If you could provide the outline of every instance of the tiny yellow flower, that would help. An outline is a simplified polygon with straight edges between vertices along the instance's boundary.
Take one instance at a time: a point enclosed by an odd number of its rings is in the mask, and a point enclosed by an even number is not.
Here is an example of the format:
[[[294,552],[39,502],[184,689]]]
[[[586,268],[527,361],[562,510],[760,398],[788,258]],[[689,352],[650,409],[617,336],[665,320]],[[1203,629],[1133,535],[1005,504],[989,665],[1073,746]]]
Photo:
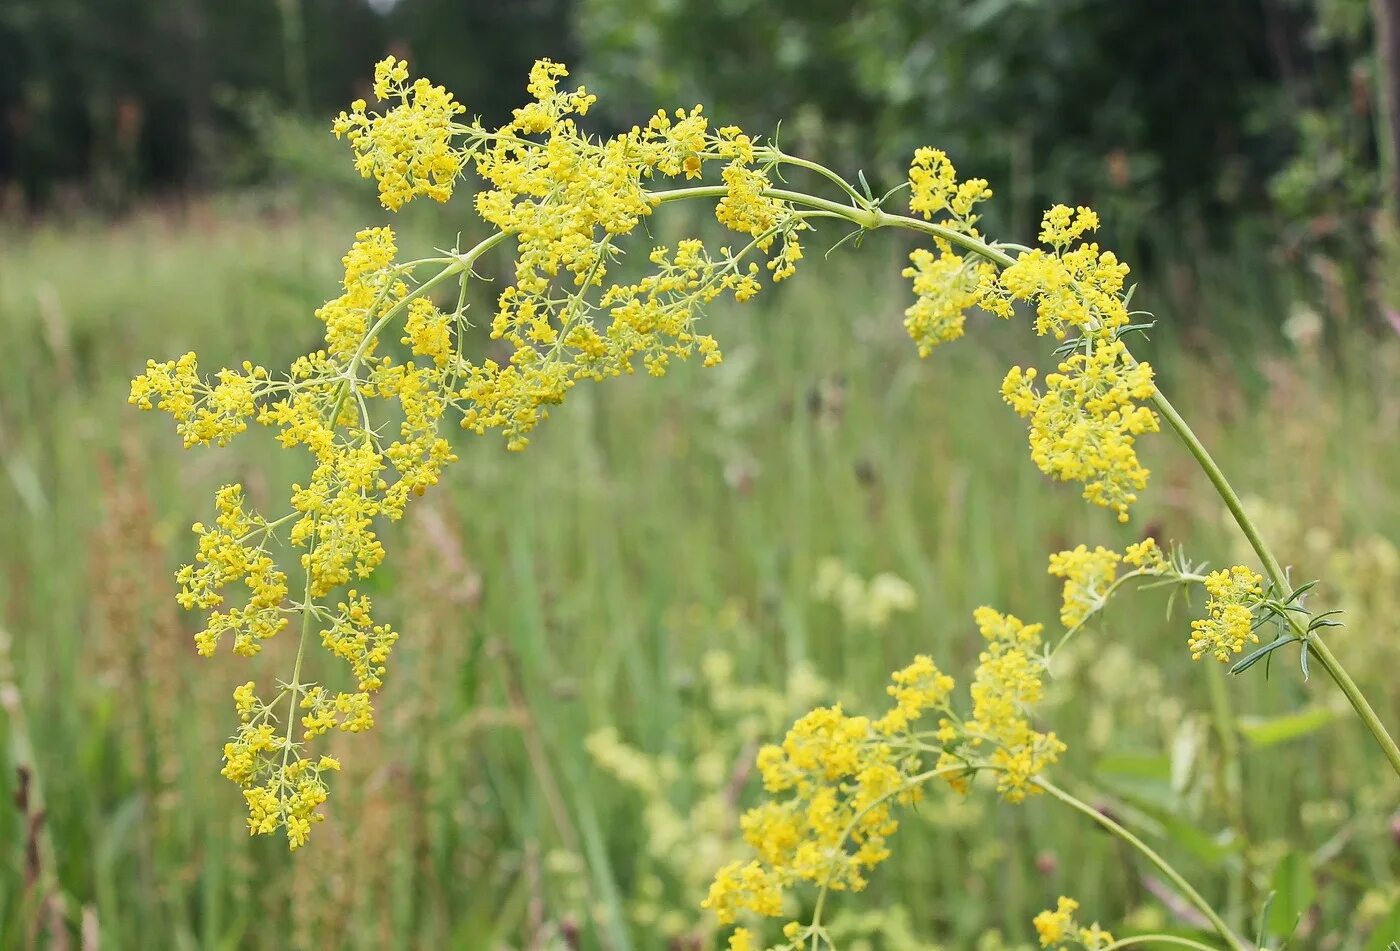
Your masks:
[[[1212,572],[1204,582],[1207,593],[1206,617],[1192,622],[1192,633],[1187,645],[1194,661],[1208,654],[1223,663],[1231,661],[1233,656],[1242,652],[1247,642],[1258,643],[1253,610],[1263,595],[1263,577],[1243,565]]]
[[[1091,551],[1084,545],[1051,556],[1048,569],[1050,574],[1064,579],[1062,597],[1061,622],[1068,630],[1077,627],[1102,607],[1106,600],[1108,592],[1117,576],[1117,567],[1122,558],[1115,552],[1100,546]]]
[[[1140,542],[1128,546],[1125,550],[1123,557],[1124,562],[1140,570],[1148,572],[1159,572],[1167,568],[1165,556],[1157,544],[1155,539],[1149,536]]]
[[[1071,936],[1074,932],[1073,915],[1080,905],[1074,900],[1063,896],[1058,899],[1057,907],[1053,910],[1042,911],[1032,920],[1043,949]]]

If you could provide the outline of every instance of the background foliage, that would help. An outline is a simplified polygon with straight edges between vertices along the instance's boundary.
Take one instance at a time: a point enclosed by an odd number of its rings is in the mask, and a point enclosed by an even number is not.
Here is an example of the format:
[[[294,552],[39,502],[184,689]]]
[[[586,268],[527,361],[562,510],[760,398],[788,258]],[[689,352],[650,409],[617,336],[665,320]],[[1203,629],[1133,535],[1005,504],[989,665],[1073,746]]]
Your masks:
[[[785,140],[820,145],[827,158],[883,172],[900,169],[914,148],[932,140],[1016,198],[1003,211],[1029,223],[1046,196],[1111,199],[1106,217],[1130,229],[1165,208],[1213,214],[1270,208],[1269,184],[1299,149],[1321,154],[1320,182],[1301,183],[1295,173],[1275,197],[1288,212],[1310,210],[1307,192],[1314,186],[1354,202],[1356,183],[1376,164],[1369,126],[1375,106],[1371,21],[1366,0],[1226,0],[1216,3],[1018,0],[813,2],[790,0],[519,0],[509,3],[461,3],[450,0],[180,0],[10,0],[0,11],[0,43],[7,52],[0,78],[0,183],[9,183],[17,207],[43,207],[73,189],[111,204],[138,194],[266,172],[249,153],[249,105],[269,101],[316,123],[364,89],[367,62],[385,48],[398,51],[492,120],[515,104],[519,77],[538,55],[567,60],[597,86],[606,106],[600,125],[628,124],[660,103],[706,103],[719,118],[765,129],[783,120]]]

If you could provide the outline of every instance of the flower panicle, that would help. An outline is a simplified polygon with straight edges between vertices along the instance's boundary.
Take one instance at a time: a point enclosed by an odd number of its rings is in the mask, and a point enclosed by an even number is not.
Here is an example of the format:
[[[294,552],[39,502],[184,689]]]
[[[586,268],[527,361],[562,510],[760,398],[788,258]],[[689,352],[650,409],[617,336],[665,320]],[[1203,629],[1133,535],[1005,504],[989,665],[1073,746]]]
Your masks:
[[[1060,896],[1054,909],[1047,909],[1037,914],[1032,923],[1036,931],[1041,948],[1055,948],[1061,951],[1068,951],[1070,944],[1088,951],[1100,951],[1113,945],[1114,939],[1111,933],[1101,928],[1097,922],[1087,926],[1081,925],[1075,915],[1081,905],[1070,897]]]
[[[967,314],[975,309],[1009,319],[1020,302],[1034,308],[1036,333],[1062,341],[1074,336],[1055,372],[1045,375],[1042,389],[1036,368],[1013,367],[1003,379],[1002,398],[1029,423],[1030,455],[1040,470],[1057,480],[1083,483],[1085,500],[1113,511],[1124,522],[1150,474],[1137,458],[1136,437],[1159,430],[1157,415],[1143,403],[1156,393],[1152,367],[1131,357],[1119,337],[1132,327],[1126,284],[1129,269],[1114,253],[1084,239],[1099,227],[1098,215],[1087,207],[1054,206],[1044,213],[1039,238],[1046,248],[1022,251],[1001,270],[984,256],[965,255],[954,249],[948,231],[978,237],[973,206],[992,194],[981,178],[958,182],[956,169],[943,151],[928,148],[917,150],[909,173],[910,209],[930,220],[937,216],[944,231],[934,236],[932,248],[916,248],[902,274],[912,280],[916,300],[905,312],[905,326],[923,356],[964,334]]]
[[[890,855],[890,840],[900,825],[899,809],[923,800],[927,782],[940,777],[954,793],[965,793],[978,771],[996,774],[996,789],[1005,800],[1016,803],[1039,791],[1034,778],[1056,761],[1065,747],[1053,734],[1036,731],[1028,717],[1042,695],[1041,627],[983,606],[973,617],[986,643],[970,687],[971,715],[961,716],[953,708],[954,679],[940,670],[931,657],[923,654],[892,675],[886,691],[892,703],[879,718],[848,714],[840,704],[817,708],[798,718],[781,742],[763,747],[755,759],[768,799],[744,814],[740,826],[753,856],[720,868],[703,903],[725,925],[747,916],[781,917],[792,903],[784,897],[802,884],[826,891],[860,891],[866,886],[870,872]],[[790,942],[803,940],[818,923],[789,922],[783,933]],[[741,944],[754,938],[742,929]]]
[[[1244,649],[1246,643],[1256,643],[1260,640],[1256,631],[1255,612],[1264,595],[1262,576],[1246,566],[1236,566],[1209,573],[1203,583],[1208,596],[1205,617],[1192,622],[1188,648],[1194,661],[1208,655],[1223,663],[1232,662]]]
[[[473,206],[495,235],[469,252],[445,252],[447,270],[426,282],[416,272],[429,261],[401,261],[393,227],[361,229],[344,256],[340,291],[314,312],[322,327],[321,348],[297,358],[281,376],[250,363],[204,376],[194,353],[148,365],[131,383],[130,403],[171,414],[185,446],[224,445],[256,423],[273,431],[282,447],[306,451],[307,475],[289,487],[285,515],[267,519],[237,483],[218,490],[212,524],[196,523],[194,559],[177,571],[180,604],[206,617],[195,639],[200,654],[211,655],[226,643],[240,656],[255,656],[298,617],[302,631],[296,662],[316,640],[344,673],[341,687],[291,677],[265,705],[247,685],[238,689],[239,729],[225,747],[225,775],[243,787],[253,834],[283,831],[294,849],[304,843],[326,800],[328,761],[311,750],[331,730],[358,733],[374,727],[374,697],[387,681],[398,632],[372,618],[370,599],[359,591],[387,556],[379,531],[430,489],[457,456],[447,435],[449,423],[476,434],[497,432],[517,451],[577,383],[631,374],[639,367],[659,377],[677,360],[721,363],[719,344],[699,328],[703,310],[725,294],[742,303],[796,272],[807,224],[795,207],[771,196],[771,154],[736,126],[712,127],[701,107],[657,113],[644,124],[607,140],[589,136],[578,125],[596,100],[585,88],[565,88],[566,66],[543,59],[530,71],[528,101],[495,131],[462,119],[466,109],[446,89],[411,75],[406,61],[390,56],[376,65],[372,86],[379,110],[359,99],[332,124],[335,135],[349,141],[357,170],[377,183],[382,204],[393,211],[419,196],[445,202],[469,167],[482,182]],[[732,247],[688,239],[650,251],[650,271],[624,281],[610,275],[619,241],[655,210],[659,201],[649,189],[657,178],[698,179],[714,166],[725,190],[715,216],[737,236]],[[505,351],[483,359],[467,352],[467,287],[476,257],[508,239],[515,244],[514,280],[500,292],[488,329]],[[445,310],[428,288],[452,276],[458,280],[457,306]],[[289,569],[299,569],[304,593],[293,595]]]

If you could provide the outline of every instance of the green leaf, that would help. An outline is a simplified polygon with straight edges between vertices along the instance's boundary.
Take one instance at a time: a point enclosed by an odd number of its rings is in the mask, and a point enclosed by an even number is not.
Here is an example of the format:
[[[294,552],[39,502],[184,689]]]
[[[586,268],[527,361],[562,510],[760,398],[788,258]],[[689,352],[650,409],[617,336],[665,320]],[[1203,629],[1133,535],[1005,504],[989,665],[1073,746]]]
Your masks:
[[[1262,749],[1309,735],[1331,724],[1336,718],[1337,714],[1329,708],[1316,707],[1275,717],[1241,717],[1236,721],[1241,734],[1253,748]]]
[[[1271,886],[1275,894],[1273,903],[1269,910],[1267,921],[1269,930],[1276,938],[1286,938],[1293,933],[1299,920],[1312,904],[1316,894],[1316,887],[1311,867],[1306,857],[1298,852],[1291,852],[1277,865]]]
[[[1288,636],[1278,638],[1256,649],[1232,665],[1229,671],[1232,675],[1237,675],[1247,670],[1259,661],[1278,649],[1301,639],[1296,636]]]

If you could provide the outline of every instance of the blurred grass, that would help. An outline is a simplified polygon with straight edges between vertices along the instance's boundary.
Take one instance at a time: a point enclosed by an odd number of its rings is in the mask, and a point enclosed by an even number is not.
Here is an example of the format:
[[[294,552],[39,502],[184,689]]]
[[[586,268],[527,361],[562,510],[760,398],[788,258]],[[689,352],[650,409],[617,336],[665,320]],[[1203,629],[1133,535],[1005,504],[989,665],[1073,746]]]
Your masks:
[[[311,311],[337,286],[339,258],[361,219],[335,204],[308,215],[231,204],[142,217],[114,227],[43,227],[0,235],[0,513],[0,624],[13,636],[13,683],[0,662],[0,795],[12,803],[28,748],[47,803],[43,823],[0,805],[0,946],[21,947],[63,928],[35,910],[27,845],[41,829],[52,844],[39,863],[65,895],[58,917],[109,947],[565,947],[574,921],[583,947],[666,947],[666,939],[629,921],[629,901],[652,872],[637,797],[590,762],[582,739],[607,724],[648,752],[684,754],[683,732],[699,715],[698,664],[711,648],[732,654],[740,682],[779,685],[792,665],[807,661],[855,702],[877,703],[887,672],[923,650],[964,680],[978,649],[969,614],[982,602],[1053,623],[1057,604],[1046,553],[1081,542],[1119,546],[1150,531],[1217,565],[1242,557],[1201,477],[1165,434],[1147,443],[1155,482],[1126,529],[1041,477],[1026,458],[1023,427],[998,400],[999,377],[1012,362],[1045,359],[1023,328],[977,321],[968,339],[921,362],[902,334],[898,246],[873,239],[858,257],[821,262],[755,304],[714,314],[725,365],[580,388],[520,455],[491,440],[463,439],[463,461],[408,521],[385,532],[391,555],[372,587],[403,636],[374,735],[336,742],[347,767],[309,848],[290,859],[282,842],[245,837],[238,790],[217,775],[236,682],[286,672],[290,640],[256,661],[197,659],[170,580],[216,485],[239,479],[258,504],[275,507],[301,462],[256,433],[231,450],[183,453],[165,421],[126,406],[127,381],[146,361],[197,349],[208,368],[247,358],[274,368],[318,343]],[[1125,597],[1058,665],[1046,718],[1070,746],[1059,781],[1132,821],[1246,925],[1290,852],[1320,885],[1297,946],[1359,948],[1381,933],[1400,878],[1393,784],[1359,728],[1328,716],[1341,699],[1326,681],[1302,684],[1290,661],[1212,697],[1212,671],[1185,658],[1185,616],[1164,620],[1164,596]],[[1167,278],[1135,300],[1167,319],[1149,347],[1167,388],[1246,493],[1269,500],[1261,512],[1296,548],[1283,555],[1303,573],[1345,566],[1358,619],[1335,640],[1390,724],[1400,723],[1399,573],[1376,572],[1400,535],[1400,342],[1360,332],[1348,313],[1322,313],[1318,340],[1288,344],[1277,329],[1293,294],[1282,269],[1244,254],[1158,267]],[[936,795],[903,828],[867,895],[838,902],[853,909],[903,904],[917,934],[968,949],[990,928],[1026,942],[1033,913],[1069,892],[1100,922],[1180,925],[1127,854],[1052,804],[959,806]],[[852,628],[810,592],[819,564],[832,555],[860,574],[897,573],[916,589],[919,607],[881,630]],[[456,226],[436,210],[401,223],[408,253],[444,243]],[[1259,745],[1293,722],[1266,719],[1313,708],[1323,711],[1300,737]],[[561,885],[549,856],[578,855],[580,872]],[[1244,745],[1237,769],[1222,756],[1222,742]],[[688,909],[703,896],[670,894],[664,901]]]

